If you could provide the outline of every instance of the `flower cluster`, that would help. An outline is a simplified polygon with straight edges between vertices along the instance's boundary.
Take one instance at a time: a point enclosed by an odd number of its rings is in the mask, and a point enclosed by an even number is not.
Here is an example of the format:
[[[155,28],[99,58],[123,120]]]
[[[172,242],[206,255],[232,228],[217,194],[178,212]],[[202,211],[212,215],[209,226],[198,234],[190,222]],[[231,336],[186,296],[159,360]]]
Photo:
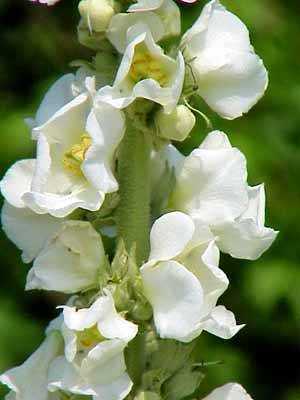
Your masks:
[[[1,375],[0,380],[11,389],[6,400],[49,400],[89,398],[105,400],[134,399],[138,400],[181,399],[197,391],[203,375],[201,369],[197,370],[192,349],[201,333],[205,331],[224,339],[232,338],[244,325],[237,325],[234,314],[217,302],[228,287],[230,281],[220,266],[220,251],[233,257],[254,260],[270,247],[278,232],[264,226],[265,194],[263,185],[248,186],[245,156],[231,144],[226,134],[216,130],[209,133],[199,146],[185,158],[170,141],[184,141],[194,128],[196,120],[191,102],[199,96],[223,118],[234,119],[246,113],[263,95],[268,83],[268,75],[261,59],[254,53],[246,26],[216,0],[208,2],[194,25],[181,37],[181,18],[179,8],[173,0],[139,0],[130,5],[112,0],[81,0],[79,7],[81,18],[78,28],[79,41],[97,52],[93,61],[80,67],[75,74],[67,74],[54,83],[44,98],[34,118],[27,120],[36,148],[36,158],[16,162],[7,172],[0,184],[5,201],[2,211],[2,226],[8,237],[22,252],[22,261],[32,264],[27,276],[26,289],[56,291],[72,295],[66,305],[60,306],[60,315],[49,324],[43,344],[24,364]],[[212,392],[205,400],[251,400],[249,396],[239,384],[228,384]],[[180,378],[187,380],[183,391]],[[137,197],[141,191],[150,195]],[[145,149],[147,160],[140,156]]]

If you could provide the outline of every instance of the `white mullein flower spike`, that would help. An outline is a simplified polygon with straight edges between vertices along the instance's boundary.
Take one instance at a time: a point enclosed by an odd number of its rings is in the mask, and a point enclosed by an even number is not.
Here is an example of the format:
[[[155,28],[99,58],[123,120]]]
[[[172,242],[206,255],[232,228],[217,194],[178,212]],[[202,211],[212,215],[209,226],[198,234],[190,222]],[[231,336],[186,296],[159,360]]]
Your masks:
[[[195,339],[204,329],[218,336],[228,338],[233,336],[243,326],[237,326],[231,314],[216,305],[218,299],[226,289],[229,283],[227,277],[218,266],[219,260],[219,251],[214,241],[212,231],[200,220],[194,221],[187,215],[180,212],[172,212],[160,217],[153,225],[150,237],[151,249],[149,261],[142,266],[141,273],[145,294],[153,309],[155,325],[160,337],[174,339],[184,342],[188,342]]]
[[[171,0],[161,0],[155,1],[139,0],[138,2],[130,6],[127,13],[120,13],[115,15],[112,19],[107,32],[107,37],[120,53],[124,53],[126,46],[126,39],[127,31],[134,25],[140,23],[146,24],[148,29],[150,30],[155,42],[157,42],[166,37],[179,35],[181,30],[181,21],[179,7]]]
[[[202,400],[252,400],[252,399],[242,386],[237,383],[229,383],[225,385],[216,389],[211,393]]]
[[[94,399],[99,398],[106,400],[121,400],[127,396],[132,387],[132,382],[127,373],[123,352],[128,342],[132,340],[137,334],[137,326],[118,315],[115,308],[112,296],[108,290],[104,290],[105,295],[97,299],[90,308],[77,310],[73,307],[63,307],[64,320],[62,330],[65,342],[65,357],[58,357],[51,366],[49,377],[49,390],[54,391],[60,389],[75,394],[92,395]]]
[[[27,208],[17,208],[12,206],[6,201],[5,201],[2,209],[1,216],[2,227],[7,236],[22,252],[22,259],[24,263],[30,263],[40,252],[49,238],[53,236],[59,229],[63,223],[65,219],[58,219],[46,214],[42,215],[36,214]]]
[[[232,147],[226,135],[218,131],[213,131],[206,137],[201,146],[184,159],[173,148],[171,156],[171,147],[168,148],[167,156],[169,165],[175,167],[176,184],[170,200],[170,207],[188,214],[193,218],[200,219],[209,226],[215,237],[218,247],[224,252],[236,258],[256,259],[271,246],[278,233],[272,229],[264,227],[265,194],[263,185],[248,187],[247,180],[246,159],[238,149]]]
[[[218,236],[218,243],[221,250],[236,258],[240,258],[254,260],[258,258],[269,248],[276,238],[279,232],[264,226],[265,214],[265,194],[264,185],[258,185],[257,187],[248,187],[249,201],[248,207],[243,214],[230,223],[226,223],[217,229],[216,233]]]
[[[36,258],[31,269],[28,273],[26,287],[27,290],[37,289],[52,290],[68,293],[74,293],[97,285],[98,279],[105,266],[106,259],[101,237],[89,222],[77,221],[66,221],[61,226],[61,228],[56,231],[54,236],[47,242]]]
[[[8,396],[16,400],[30,400],[34,399],[43,400],[48,400],[52,399],[47,389],[49,366],[54,359],[61,354],[63,348],[61,334],[54,332],[48,335],[40,347],[33,353],[29,359],[24,362],[21,366],[14,368],[8,371],[0,376],[0,382],[9,387],[13,393]]]
[[[237,149],[232,147],[227,137],[224,133],[217,131],[213,131],[208,135],[199,148],[194,150],[190,155],[186,157],[180,168],[176,172],[176,183],[174,191],[171,198],[171,207],[186,213],[196,218],[199,218],[213,228],[226,221],[230,221],[241,214],[246,209],[248,204],[246,159],[243,154]]]
[[[128,32],[128,44],[120,66],[113,86],[106,86],[99,90],[97,96],[98,99],[120,109],[125,108],[131,104],[136,98],[142,98],[150,100],[163,106],[166,112],[172,112],[176,106],[181,95],[184,77],[184,61],[180,52],[176,60],[164,54],[163,50],[157,45],[156,45],[150,32],[146,25],[142,24],[136,24]]]
[[[122,112],[110,106],[99,101],[92,105],[90,95],[86,92],[78,96],[61,108],[48,120],[41,126],[34,128],[33,135],[37,140],[37,160],[26,160],[20,161],[11,167],[4,177],[1,183],[1,189],[4,196],[10,204],[16,207],[28,207],[39,215],[48,213],[55,217],[63,218],[79,207],[93,211],[98,210],[103,202],[105,194],[118,190],[118,184],[113,174],[114,156],[117,147],[123,137],[125,128],[125,121]],[[92,79],[87,78],[86,83],[88,92],[93,92]]]
[[[228,119],[233,119],[239,117],[250,110],[263,95],[268,85],[268,74],[261,59],[256,55],[250,42],[248,30],[242,21],[220,4],[219,0],[213,0],[205,6],[200,16],[191,29],[186,32],[182,39],[181,45],[187,62],[190,62],[194,77],[199,88],[198,92],[208,105],[222,117]]]

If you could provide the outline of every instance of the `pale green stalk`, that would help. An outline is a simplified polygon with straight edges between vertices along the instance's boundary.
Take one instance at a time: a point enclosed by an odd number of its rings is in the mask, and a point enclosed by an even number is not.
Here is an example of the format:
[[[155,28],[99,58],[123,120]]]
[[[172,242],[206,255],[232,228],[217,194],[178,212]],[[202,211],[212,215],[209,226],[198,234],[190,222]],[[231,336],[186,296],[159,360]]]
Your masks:
[[[118,176],[120,200],[117,212],[117,219],[118,235],[119,239],[123,239],[128,253],[131,249],[136,244],[136,261],[138,266],[148,259],[149,251],[150,213],[150,168],[149,164],[150,156],[150,147],[146,140],[144,132],[137,128],[132,120],[128,116],[126,133],[121,145],[120,150],[118,168]]]

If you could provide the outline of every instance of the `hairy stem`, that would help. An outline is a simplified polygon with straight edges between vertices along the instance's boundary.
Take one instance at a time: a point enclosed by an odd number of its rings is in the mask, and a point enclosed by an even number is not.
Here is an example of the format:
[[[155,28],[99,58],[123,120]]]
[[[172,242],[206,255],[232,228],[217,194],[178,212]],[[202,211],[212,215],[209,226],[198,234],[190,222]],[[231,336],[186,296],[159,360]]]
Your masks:
[[[146,141],[144,133],[135,126],[129,118],[127,118],[127,129],[120,150],[118,170],[118,174],[120,201],[117,212],[118,238],[124,240],[127,251],[129,252],[133,245],[136,244],[136,259],[138,266],[148,258],[149,252],[150,211],[150,170],[149,166],[150,152],[150,147]]]

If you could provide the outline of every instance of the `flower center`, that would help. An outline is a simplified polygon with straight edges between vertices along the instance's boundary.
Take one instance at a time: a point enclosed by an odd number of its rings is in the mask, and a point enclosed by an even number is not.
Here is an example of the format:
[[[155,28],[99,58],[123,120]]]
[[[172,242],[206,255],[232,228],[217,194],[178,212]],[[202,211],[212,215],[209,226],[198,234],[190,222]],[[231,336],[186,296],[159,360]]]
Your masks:
[[[96,324],[92,327],[84,330],[78,333],[78,341],[82,347],[90,347],[97,344],[103,340],[104,339],[102,335],[100,333]]]
[[[147,49],[143,46],[137,44],[131,66],[130,68],[129,75],[135,83],[145,79],[151,79],[155,80],[163,87],[168,85],[168,76],[163,70],[161,66],[161,61],[151,55]]]
[[[80,139],[80,143],[74,144],[69,151],[65,152],[62,161],[64,167],[76,175],[80,176],[82,175],[81,166],[81,165],[84,160],[85,155],[91,144],[91,139],[89,135],[85,133],[85,134],[81,135]]]

